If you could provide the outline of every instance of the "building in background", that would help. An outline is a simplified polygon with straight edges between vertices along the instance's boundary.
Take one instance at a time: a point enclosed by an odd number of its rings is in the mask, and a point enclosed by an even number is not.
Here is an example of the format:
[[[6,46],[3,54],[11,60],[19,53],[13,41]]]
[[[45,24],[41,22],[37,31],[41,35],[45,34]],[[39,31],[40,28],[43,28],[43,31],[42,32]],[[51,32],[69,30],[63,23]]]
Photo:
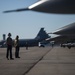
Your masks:
[[[6,34],[3,34],[3,40],[6,40]]]

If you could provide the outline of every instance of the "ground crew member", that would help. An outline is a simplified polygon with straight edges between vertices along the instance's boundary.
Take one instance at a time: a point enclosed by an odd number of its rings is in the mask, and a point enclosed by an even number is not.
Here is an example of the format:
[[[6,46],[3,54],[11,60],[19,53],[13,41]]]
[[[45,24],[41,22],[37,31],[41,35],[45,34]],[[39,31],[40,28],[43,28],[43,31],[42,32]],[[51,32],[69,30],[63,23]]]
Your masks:
[[[26,50],[28,50],[28,42],[26,42]]]
[[[7,50],[6,57],[9,61],[9,53],[10,55],[10,60],[13,60],[15,58],[12,58],[12,49],[13,41],[12,43],[11,33],[8,33],[8,37],[6,41],[7,46]]]
[[[15,58],[20,58],[19,55],[19,36],[17,35],[14,42],[15,46]]]

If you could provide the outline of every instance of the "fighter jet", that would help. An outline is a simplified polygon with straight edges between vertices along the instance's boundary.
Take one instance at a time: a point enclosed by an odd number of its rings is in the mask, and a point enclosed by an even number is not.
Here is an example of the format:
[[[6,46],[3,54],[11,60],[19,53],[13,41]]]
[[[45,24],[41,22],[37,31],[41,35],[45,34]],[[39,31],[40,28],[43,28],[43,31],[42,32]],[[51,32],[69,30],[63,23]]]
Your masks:
[[[40,0],[35,3],[26,8],[19,9],[13,10],[4,11],[4,13],[13,12],[18,12],[22,11],[31,10],[41,12],[49,13],[62,14],[75,14],[75,0]]]
[[[31,39],[20,39],[19,42],[20,47],[25,47],[26,46],[26,42],[27,43],[29,47],[30,47],[38,46],[39,42],[41,42],[50,37],[46,32],[44,29],[45,28],[41,28],[39,32],[35,38]]]
[[[41,28],[39,32],[35,38],[31,39],[19,39],[19,46],[22,47],[26,47],[26,43],[27,44],[29,48],[30,47],[38,46],[39,42],[41,42],[50,37],[46,32],[44,29],[45,28]],[[0,43],[0,47],[6,47],[6,40],[1,40]],[[13,40],[13,46],[14,44],[14,38]]]
[[[57,30],[49,34],[54,34],[59,35],[53,38],[47,39],[45,40],[49,41],[55,41],[55,42],[60,44],[63,43],[68,43],[66,44],[70,43],[74,43],[75,41],[75,23],[72,23],[68,25],[60,28]]]

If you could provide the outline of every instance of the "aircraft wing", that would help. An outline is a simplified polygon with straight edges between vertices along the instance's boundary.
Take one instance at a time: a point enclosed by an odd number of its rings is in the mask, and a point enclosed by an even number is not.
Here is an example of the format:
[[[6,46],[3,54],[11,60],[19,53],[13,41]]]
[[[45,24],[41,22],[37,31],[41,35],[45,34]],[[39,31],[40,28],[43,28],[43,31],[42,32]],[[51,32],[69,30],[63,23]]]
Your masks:
[[[13,12],[17,12],[22,11],[31,10],[41,12],[49,13],[62,14],[75,14],[75,0],[39,0],[39,1],[33,4],[26,8],[22,9],[12,10],[4,11],[4,13]]]
[[[48,39],[45,40],[48,41],[55,41],[55,43],[57,43],[61,44],[61,43],[74,42],[75,40],[75,35],[73,36],[59,36]]]
[[[54,41],[56,43],[62,43],[63,41],[62,40],[66,41],[65,40],[65,36],[56,36],[58,37],[49,38],[51,39],[46,39],[46,41]]]
[[[71,23],[71,24],[65,26],[61,28],[60,28],[52,33],[50,34],[56,34],[60,36],[58,36],[47,40],[52,41],[53,41],[53,40],[57,42],[75,42],[74,39],[75,41],[75,23]]]
[[[62,35],[70,36],[75,35],[75,22],[70,24],[60,28],[53,32],[53,34]]]

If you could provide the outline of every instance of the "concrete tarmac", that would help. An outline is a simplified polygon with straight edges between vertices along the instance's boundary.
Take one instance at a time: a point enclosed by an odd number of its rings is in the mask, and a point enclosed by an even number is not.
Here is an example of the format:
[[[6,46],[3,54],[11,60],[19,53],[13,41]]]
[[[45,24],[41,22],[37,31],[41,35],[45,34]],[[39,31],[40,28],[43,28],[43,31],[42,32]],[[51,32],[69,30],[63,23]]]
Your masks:
[[[27,74],[39,61],[52,49],[50,47],[46,48],[32,47],[27,50],[24,48],[20,48],[20,58],[15,58],[15,54],[14,56],[15,52],[15,50],[13,47],[13,56],[14,60],[7,60],[6,57],[6,48],[0,48],[0,75],[23,75]]]
[[[7,60],[5,56],[6,56],[6,48],[0,48],[0,75],[75,75],[75,48],[67,49],[69,48],[54,47],[53,48],[49,47],[42,48],[36,47],[33,47],[29,48],[29,50],[24,49],[26,48],[20,48],[20,57],[22,58],[16,58],[14,57],[15,51],[14,47],[13,50],[13,56],[14,60]]]
[[[25,75],[75,75],[75,48],[69,49],[67,48],[55,47],[50,50],[52,51],[50,51],[44,56],[42,60],[37,63],[39,64],[37,64],[32,68],[28,74]]]

